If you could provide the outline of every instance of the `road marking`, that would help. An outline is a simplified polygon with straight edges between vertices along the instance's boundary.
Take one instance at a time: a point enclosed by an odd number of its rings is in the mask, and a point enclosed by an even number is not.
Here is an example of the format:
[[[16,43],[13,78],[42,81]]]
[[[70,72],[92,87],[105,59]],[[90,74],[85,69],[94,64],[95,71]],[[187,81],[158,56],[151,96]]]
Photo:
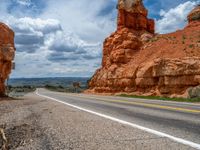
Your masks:
[[[200,103],[195,102],[197,103],[193,102],[183,102],[179,101],[181,102],[175,101],[166,100],[152,99],[138,98],[131,97],[133,98],[129,97],[124,97],[115,95],[117,96],[115,97],[121,98],[119,97],[124,98],[131,100],[135,99],[140,100],[144,100],[148,101],[146,100],[153,102],[163,102],[173,104],[182,104],[194,106],[200,106]]]
[[[200,150],[200,144],[180,138],[167,134],[163,132],[158,131],[145,127],[135,124],[119,119],[111,116],[100,113],[87,109],[74,105],[70,104],[71,103],[64,102],[58,99],[54,98],[44,95],[38,93],[38,90],[36,90],[36,94],[39,96],[55,101],[66,105],[80,110],[83,111],[93,114],[97,116],[105,118],[122,124],[130,126],[134,128],[136,128],[147,132],[158,136],[161,137],[169,138],[170,139],[176,142],[192,147],[196,149]]]
[[[176,107],[167,106],[155,104],[151,104],[142,102],[132,102],[125,100],[116,100],[106,99],[94,97],[88,97],[77,95],[73,95],[73,97],[77,97],[84,98],[94,99],[107,102],[113,102],[118,103],[129,104],[148,107],[155,108],[157,108],[169,110],[181,111],[185,112],[194,113],[200,113],[200,110],[191,109]],[[68,95],[70,95],[69,93]]]

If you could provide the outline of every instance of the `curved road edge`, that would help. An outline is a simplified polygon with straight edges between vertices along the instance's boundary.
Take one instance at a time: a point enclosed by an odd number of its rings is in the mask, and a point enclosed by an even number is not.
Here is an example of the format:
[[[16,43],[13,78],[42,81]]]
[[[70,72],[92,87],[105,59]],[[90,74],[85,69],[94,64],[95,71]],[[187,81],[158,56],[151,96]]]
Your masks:
[[[138,125],[139,124],[135,124],[119,119],[118,118],[107,115],[87,109],[71,104],[60,100],[52,97],[50,97],[46,95],[40,94],[38,88],[36,91],[36,95],[46,98],[50,100],[52,100],[66,105],[80,110],[97,116],[103,117],[103,118],[111,120],[122,124],[127,125],[131,127],[139,129],[147,132],[158,136],[161,137],[165,137],[179,143],[195,148],[200,150],[200,145],[199,143],[195,143],[191,141],[186,140],[178,137],[176,137],[172,135],[167,134],[163,132],[158,131]]]

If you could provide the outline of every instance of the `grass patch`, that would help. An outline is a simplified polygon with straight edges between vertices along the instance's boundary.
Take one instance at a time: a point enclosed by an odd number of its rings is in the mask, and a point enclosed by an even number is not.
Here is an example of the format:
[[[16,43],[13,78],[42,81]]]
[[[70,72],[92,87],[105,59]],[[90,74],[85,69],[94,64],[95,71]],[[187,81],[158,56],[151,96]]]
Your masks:
[[[184,34],[182,37],[182,40],[185,40],[186,38],[186,36]]]
[[[190,43],[189,48],[193,48],[194,46],[195,45],[191,44]]]
[[[157,100],[170,101],[185,102],[200,102],[200,98],[170,98],[166,97],[152,96],[142,96],[130,95],[122,94],[117,96],[132,98],[137,98],[146,99]]]
[[[36,89],[36,87],[32,86],[28,86],[24,85],[26,86],[8,86],[6,90],[6,95],[11,98],[11,97],[15,99],[16,98],[24,96],[24,95],[35,91]]]

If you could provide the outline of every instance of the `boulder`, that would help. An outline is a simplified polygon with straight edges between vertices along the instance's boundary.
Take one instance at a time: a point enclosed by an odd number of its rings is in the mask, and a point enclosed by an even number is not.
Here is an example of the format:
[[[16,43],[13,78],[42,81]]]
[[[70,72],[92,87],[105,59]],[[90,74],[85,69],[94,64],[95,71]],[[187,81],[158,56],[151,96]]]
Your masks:
[[[188,89],[188,92],[189,98],[200,98],[200,86],[195,86],[197,87],[192,87]]]

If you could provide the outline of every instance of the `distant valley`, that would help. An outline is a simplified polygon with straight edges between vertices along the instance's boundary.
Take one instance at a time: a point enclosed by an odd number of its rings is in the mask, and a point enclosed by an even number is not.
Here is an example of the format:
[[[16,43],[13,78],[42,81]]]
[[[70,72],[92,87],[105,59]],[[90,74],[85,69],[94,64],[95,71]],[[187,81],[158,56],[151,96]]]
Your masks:
[[[52,78],[12,78],[8,80],[8,86],[13,87],[25,87],[29,86],[37,88],[38,87],[58,87],[66,89],[67,88],[73,88],[73,83],[76,82],[80,83],[80,85],[82,89],[86,89],[87,87],[87,82],[89,79],[89,77],[54,77]]]

